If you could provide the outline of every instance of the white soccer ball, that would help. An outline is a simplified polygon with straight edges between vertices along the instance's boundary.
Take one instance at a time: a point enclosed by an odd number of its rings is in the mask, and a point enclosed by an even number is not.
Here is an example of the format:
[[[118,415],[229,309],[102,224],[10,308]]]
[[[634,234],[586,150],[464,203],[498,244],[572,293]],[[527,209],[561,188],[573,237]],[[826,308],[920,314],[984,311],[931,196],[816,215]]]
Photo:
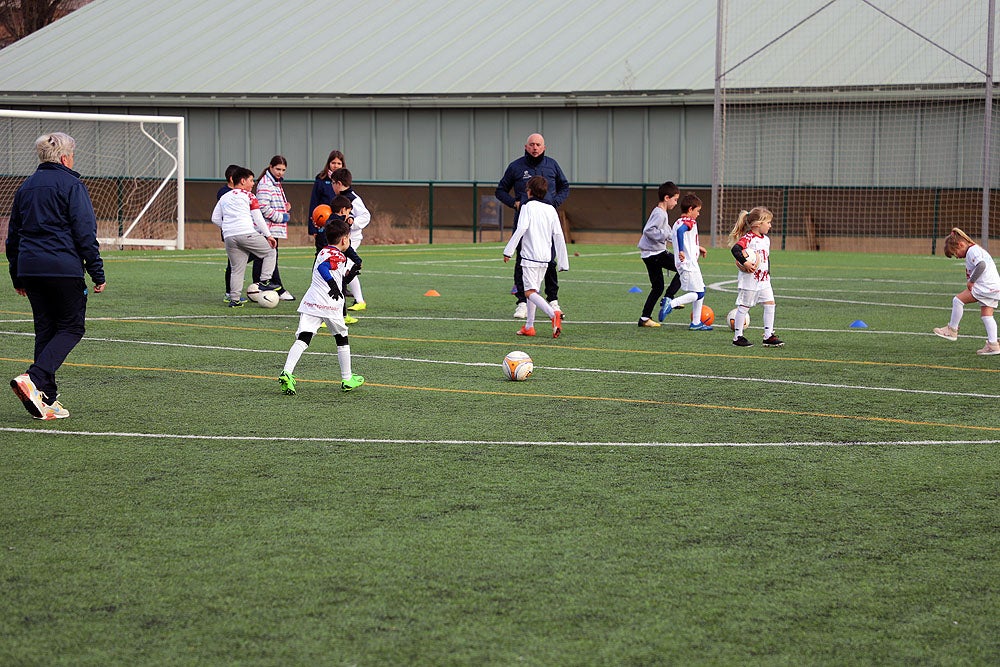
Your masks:
[[[247,288],[247,298],[251,301],[258,302],[261,292],[257,283],[251,283]]]
[[[280,300],[279,296],[275,290],[265,290],[260,292],[257,301],[258,305],[264,308],[273,308],[277,306]]]
[[[505,377],[509,380],[516,381],[523,381],[529,378],[533,372],[533,364],[532,360],[528,354],[522,351],[513,351],[505,356],[502,364]]]
[[[739,312],[737,308],[733,308],[728,314],[727,319],[729,327],[734,332],[736,328],[736,319]],[[744,329],[750,326],[750,316],[748,312],[744,318]]]

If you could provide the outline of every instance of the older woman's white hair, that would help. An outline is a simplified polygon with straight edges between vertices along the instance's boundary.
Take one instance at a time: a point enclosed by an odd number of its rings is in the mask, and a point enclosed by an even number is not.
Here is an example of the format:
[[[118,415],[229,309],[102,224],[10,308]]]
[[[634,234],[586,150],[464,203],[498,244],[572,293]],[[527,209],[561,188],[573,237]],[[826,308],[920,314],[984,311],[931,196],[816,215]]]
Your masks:
[[[35,145],[40,162],[52,162],[59,163],[62,156],[69,156],[75,153],[76,141],[69,135],[61,131],[42,135],[36,139]]]

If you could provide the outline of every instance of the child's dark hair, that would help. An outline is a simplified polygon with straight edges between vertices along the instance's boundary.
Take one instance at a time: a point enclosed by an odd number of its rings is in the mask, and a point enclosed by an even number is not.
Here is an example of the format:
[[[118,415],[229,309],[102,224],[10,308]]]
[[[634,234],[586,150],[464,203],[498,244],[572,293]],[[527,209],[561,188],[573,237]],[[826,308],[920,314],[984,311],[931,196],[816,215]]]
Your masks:
[[[548,183],[544,176],[534,176],[526,183],[527,190],[530,196],[540,200],[544,199],[548,191]]]
[[[229,164],[225,171],[225,176],[228,182],[233,182],[233,176],[237,170],[241,168],[240,165],[234,164]]]
[[[238,166],[233,170],[232,181],[235,186],[247,178],[254,178],[254,172],[248,168],[240,166]]]
[[[279,165],[283,165],[287,167],[287,161],[285,157],[281,155],[276,155],[271,158],[268,166],[257,178],[258,183],[262,179],[267,171],[272,167]]]
[[[684,213],[702,205],[702,201],[698,196],[693,193],[687,193],[681,197],[679,204],[682,213]]]
[[[660,185],[657,192],[658,196],[658,201],[663,201],[676,195],[679,194],[679,188],[672,181],[667,181]]]
[[[346,168],[340,168],[331,173],[331,182],[338,182],[347,187],[351,187],[352,183],[352,173]]]
[[[326,236],[328,245],[335,245],[339,242],[346,236],[350,235],[350,226],[345,221],[331,217],[328,221],[324,229]]]
[[[351,209],[353,205],[350,199],[343,195],[339,195],[334,197],[330,204],[331,209],[335,214],[342,209]]]

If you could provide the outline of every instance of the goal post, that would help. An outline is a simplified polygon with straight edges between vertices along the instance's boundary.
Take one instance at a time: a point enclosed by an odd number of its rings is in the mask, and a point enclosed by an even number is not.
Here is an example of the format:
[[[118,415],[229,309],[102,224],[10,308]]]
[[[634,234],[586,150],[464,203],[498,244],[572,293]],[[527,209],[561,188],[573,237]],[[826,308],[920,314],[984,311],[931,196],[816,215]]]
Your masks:
[[[0,109],[0,230],[6,238],[6,230],[14,194],[26,178],[35,172],[38,165],[35,140],[44,133],[65,132],[76,140],[74,171],[79,172],[89,191],[97,217],[98,239],[103,246],[184,249],[184,118],[172,116],[30,111]]]
[[[1000,158],[996,154],[1000,110],[993,96],[995,0],[967,0],[961,3],[910,3],[885,0],[783,0],[765,4],[755,0],[718,0],[713,175],[712,240],[723,243],[740,210],[763,205],[776,215],[771,235],[782,247],[816,250],[860,250],[870,252],[940,252],[940,241],[952,227],[960,227],[984,244],[1000,235],[1000,226],[990,222],[991,191],[1000,188]]]

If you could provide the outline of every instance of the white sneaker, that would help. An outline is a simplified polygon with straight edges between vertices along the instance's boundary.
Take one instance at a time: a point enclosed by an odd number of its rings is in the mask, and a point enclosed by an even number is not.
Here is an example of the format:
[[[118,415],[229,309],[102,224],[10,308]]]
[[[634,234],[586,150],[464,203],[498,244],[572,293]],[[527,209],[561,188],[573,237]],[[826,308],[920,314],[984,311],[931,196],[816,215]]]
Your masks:
[[[70,415],[69,411],[63,407],[59,401],[57,400],[46,406],[45,415],[43,419],[47,420],[54,419],[60,419],[69,417]]]
[[[527,306],[526,302],[519,302],[516,306],[513,316],[514,319],[527,319]]]
[[[42,393],[36,387],[29,376],[25,373],[18,376],[11,380],[10,384],[15,394],[20,399],[31,416],[37,419],[50,419],[55,417],[47,417],[48,407],[44,402]]]
[[[554,311],[561,312],[561,309],[558,300],[553,300],[548,302],[550,306]]]
[[[983,348],[977,351],[977,354],[982,355],[1000,355],[1000,342],[995,342],[991,343],[987,341],[986,346]]]
[[[946,325],[946,326],[933,329],[933,332],[938,336],[950,341],[958,341],[958,330],[950,327],[950,325]]]
[[[292,301],[296,298],[287,290],[282,292],[279,296],[279,300],[284,301]]]

